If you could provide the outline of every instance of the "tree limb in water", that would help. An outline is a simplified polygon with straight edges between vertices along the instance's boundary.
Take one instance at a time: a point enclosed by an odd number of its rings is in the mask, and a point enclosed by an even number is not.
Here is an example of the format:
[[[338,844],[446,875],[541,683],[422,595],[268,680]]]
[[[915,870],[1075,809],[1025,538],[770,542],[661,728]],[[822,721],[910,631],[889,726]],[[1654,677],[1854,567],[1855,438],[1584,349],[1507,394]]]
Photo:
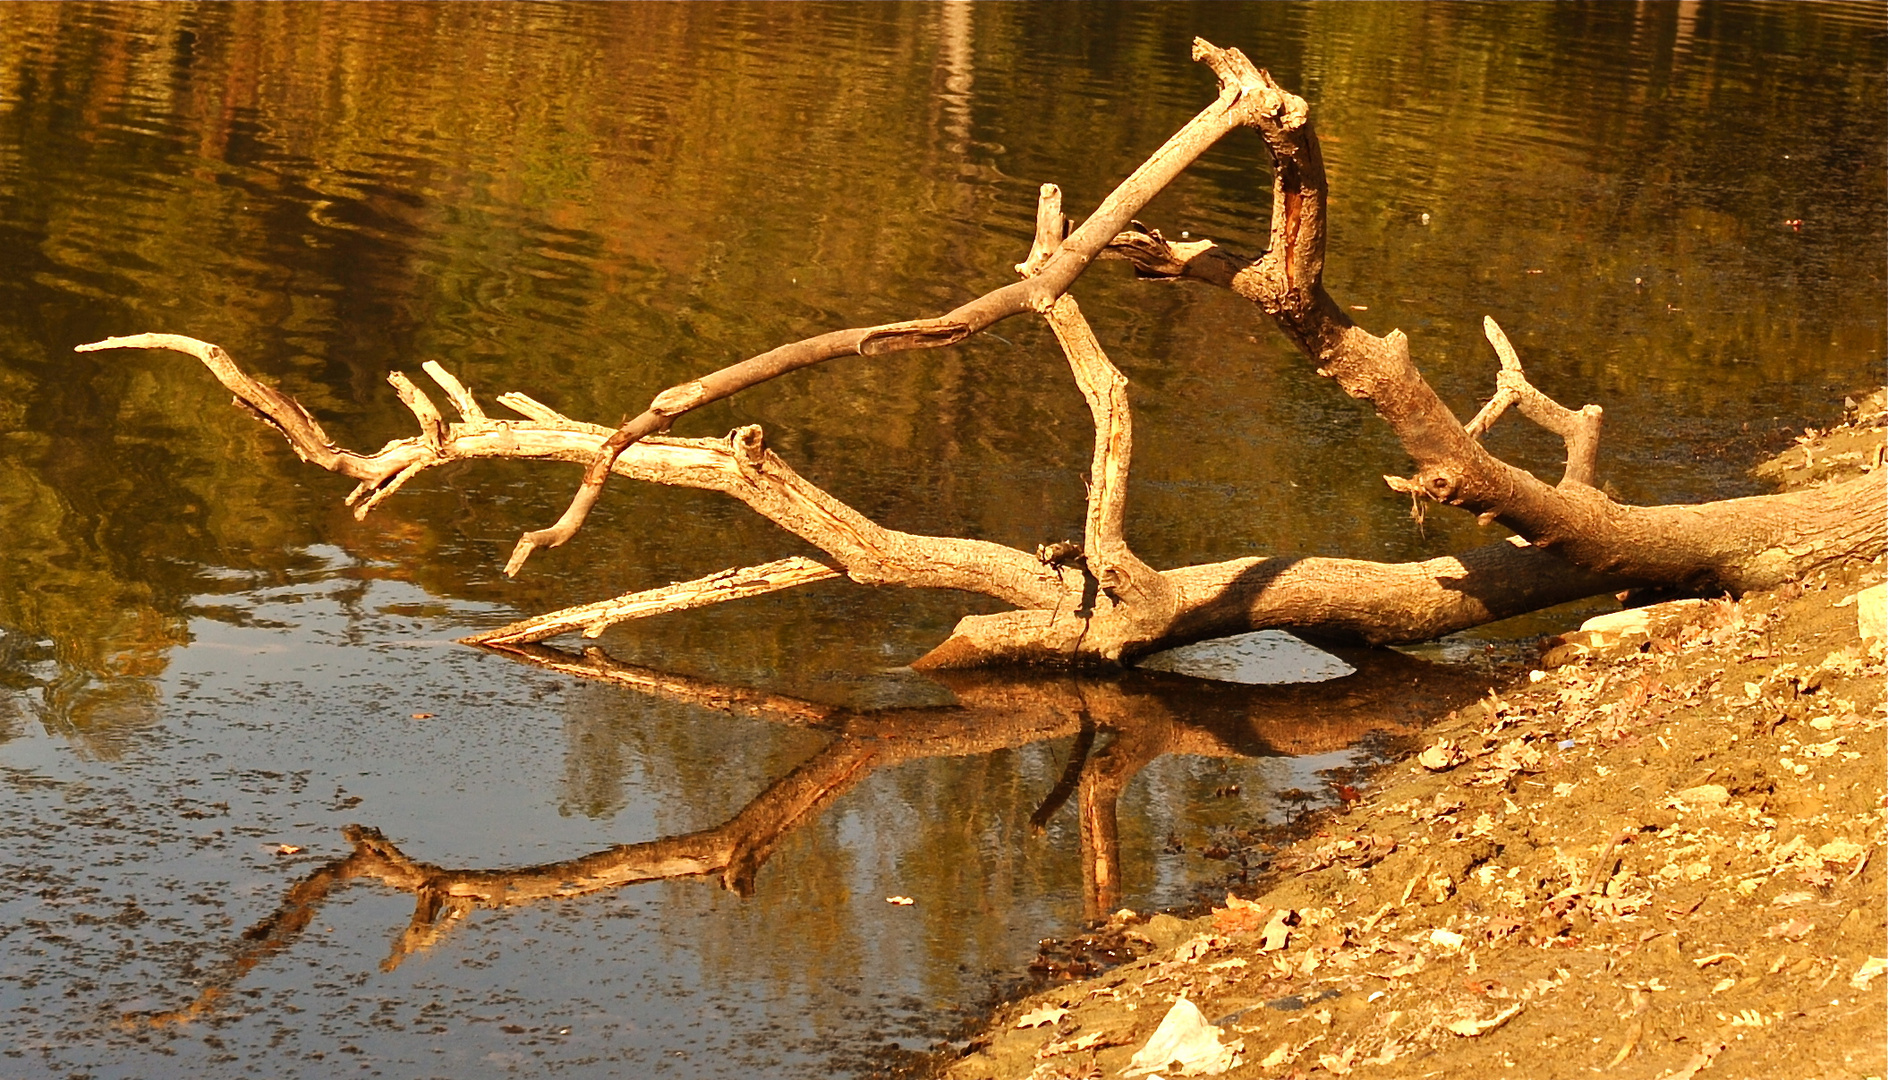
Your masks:
[[[1379,644],[1420,641],[1586,596],[1635,587],[1736,594],[1888,549],[1888,507],[1878,478],[1699,505],[1627,506],[1597,488],[1600,407],[1565,408],[1533,388],[1501,327],[1484,322],[1499,363],[1493,397],[1465,426],[1416,369],[1404,334],[1371,335],[1347,316],[1323,286],[1328,185],[1308,106],[1238,52],[1195,40],[1192,54],[1215,72],[1219,96],[1151,156],[1071,232],[1055,185],[1044,185],[1021,279],[936,317],[831,332],[781,346],[657,394],[647,409],[615,430],[572,420],[519,393],[497,399],[524,420],[490,418],[467,389],[435,363],[423,365],[461,417],[449,423],[426,394],[399,372],[388,377],[420,430],[367,455],[336,446],[298,401],[246,374],[220,347],[178,335],[144,334],[79,347],[171,348],[198,357],[244,406],[278,429],[303,459],[359,482],[349,501],[362,516],[425,469],[457,459],[503,457],[584,463],[584,484],[558,525],[523,536],[506,570],[513,573],[536,546],[558,546],[577,531],[609,475],[725,492],[820,550],[827,559],[774,562],[549,614],[470,639],[521,642],[844,575],[857,583],[955,589],[991,595],[1017,610],[967,617],[917,664],[935,669],[1005,663],[1118,666],[1160,649],[1236,632],[1277,627],[1322,640]],[[1212,283],[1252,301],[1346,394],[1369,401],[1414,461],[1414,476],[1385,478],[1413,498],[1456,506],[1517,535],[1455,556],[1401,564],[1335,559],[1248,559],[1156,571],[1133,554],[1123,536],[1132,438],[1127,386],[1067,290],[1096,259],[1126,259],[1141,278]],[[1090,407],[1096,430],[1083,543],[1026,552],[989,542],[889,531],[800,477],[769,448],[759,426],[741,427],[720,440],[661,436],[679,416],[745,389],[826,360],[951,346],[1003,319],[1032,311],[1046,318]],[[1254,259],[1232,254],[1210,240],[1169,241],[1133,216],[1216,140],[1243,126],[1258,131],[1274,165],[1270,248]],[[1564,439],[1568,465],[1555,485],[1492,456],[1479,440],[1508,407]]]

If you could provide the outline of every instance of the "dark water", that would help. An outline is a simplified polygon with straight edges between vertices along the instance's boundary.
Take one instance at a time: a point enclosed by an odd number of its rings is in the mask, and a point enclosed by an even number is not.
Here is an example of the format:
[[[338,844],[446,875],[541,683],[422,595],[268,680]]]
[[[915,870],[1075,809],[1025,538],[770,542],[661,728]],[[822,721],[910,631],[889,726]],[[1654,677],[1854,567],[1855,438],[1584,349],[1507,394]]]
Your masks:
[[[339,505],[347,483],[301,464],[184,356],[69,351],[106,335],[163,329],[217,342],[311,406],[340,441],[370,448],[411,429],[382,376],[435,358],[485,395],[520,389],[574,416],[610,423],[671,382],[814,331],[936,313],[1005,281],[1027,246],[1037,184],[1057,181],[1078,216],[1211,96],[1211,79],[1185,58],[1193,34],[1243,49],[1314,106],[1334,189],[1330,284],[1372,330],[1404,329],[1424,370],[1464,416],[1493,383],[1480,317],[1494,315],[1548,393],[1608,409],[1603,476],[1624,499],[1697,499],[1753,490],[1741,470],[1777,429],[1825,420],[1844,393],[1881,380],[1888,235],[1888,11],[1881,5],[0,5],[0,762],[7,811],[0,826],[0,1075],[862,1075],[929,1046],[1035,950],[1101,906],[1182,903],[1225,868],[1197,857],[1214,830],[1284,813],[1283,799],[1471,689],[1472,676],[1381,659],[1317,694],[1147,675],[1099,683],[929,682],[900,669],[981,601],[832,584],[652,621],[605,636],[619,662],[823,703],[817,724],[730,713],[472,652],[451,639],[523,614],[798,552],[795,540],[711,494],[615,485],[583,536],[506,582],[499,571],[514,536],[557,515],[576,470],[515,464],[429,473],[359,524]],[[1139,420],[1130,540],[1156,566],[1295,551],[1406,559],[1476,543],[1474,525],[1434,513],[1421,533],[1377,478],[1406,466],[1392,440],[1231,296],[1141,284],[1103,264],[1075,290],[1133,387]],[[827,365],[690,416],[684,435],[753,422],[808,476],[888,525],[1029,546],[1079,532],[1088,418],[1045,332],[1020,319],[957,349]],[[527,866],[740,824],[766,855],[746,899],[697,877],[471,913],[429,948],[402,948],[415,897],[367,874],[295,906],[351,848],[342,826],[374,826],[413,858],[453,869]],[[1217,146],[1142,217],[1251,250],[1265,237],[1269,182],[1255,137]],[[1511,421],[1492,445],[1545,471],[1557,448]],[[186,1006],[219,994],[191,1024],[120,1023]],[[1115,808],[1116,833],[1077,824],[1082,805]],[[1058,783],[1083,746],[1093,766],[1081,786]],[[1104,895],[1095,865],[1113,850],[1121,879]],[[807,784],[799,817],[778,808]]]

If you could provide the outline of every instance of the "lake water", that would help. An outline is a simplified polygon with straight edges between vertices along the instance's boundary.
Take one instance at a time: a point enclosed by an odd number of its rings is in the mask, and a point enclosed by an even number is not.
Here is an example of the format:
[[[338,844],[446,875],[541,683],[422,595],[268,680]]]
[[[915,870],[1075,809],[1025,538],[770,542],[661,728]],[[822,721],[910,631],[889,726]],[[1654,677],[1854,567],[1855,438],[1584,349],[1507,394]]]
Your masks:
[[[70,349],[106,335],[165,330],[216,342],[305,402],[340,442],[369,449],[412,430],[383,375],[436,359],[486,397],[519,389],[573,416],[611,424],[669,384],[814,331],[935,314],[1008,280],[1028,245],[1038,184],[1058,182],[1077,217],[1213,95],[1211,76],[1186,59],[1192,35],[1240,48],[1312,104],[1333,186],[1330,287],[1369,329],[1403,328],[1424,371],[1464,417],[1494,383],[1480,318],[1493,314],[1549,394],[1608,410],[1601,476],[1628,501],[1702,499],[1757,490],[1743,471],[1758,453],[1882,378],[1888,257],[1888,7],[1869,5],[232,5],[0,4],[0,912],[0,1076],[867,1076],[909,1065],[1018,976],[1042,939],[1112,908],[1185,904],[1228,872],[1199,853],[1224,831],[1282,819],[1383,743],[1476,692],[1478,642],[1540,631],[1551,617],[1413,657],[1345,655],[1358,670],[1331,682],[1252,686],[1149,671],[1106,680],[914,675],[905,667],[984,600],[831,583],[615,629],[583,679],[575,655],[522,663],[454,644],[459,635],[549,609],[804,551],[797,541],[716,495],[614,483],[584,533],[508,582],[500,571],[516,534],[556,518],[578,470],[509,462],[428,473],[360,523],[340,503],[349,483],[301,463],[186,356]],[[1480,542],[1473,522],[1433,512],[1421,530],[1378,477],[1407,467],[1388,431],[1311,371],[1248,305],[1220,292],[1144,284],[1104,263],[1074,289],[1133,390],[1138,426],[1129,540],[1157,567],[1276,552],[1414,559]],[[751,422],[804,474],[888,526],[1033,546],[1078,533],[1091,427],[1048,333],[1021,318],[959,348],[826,364],[687,417],[678,433],[711,436]],[[754,874],[658,880],[413,925],[416,898],[351,854],[354,823],[449,871],[543,866],[628,844],[618,863],[736,843]],[[1224,140],[1141,217],[1251,251],[1265,238],[1270,184],[1256,136]],[[1210,662],[1294,678],[1337,670],[1271,639]],[[1557,476],[1556,442],[1510,419],[1490,439],[1498,453]],[[813,721],[703,705],[718,686],[812,702]]]

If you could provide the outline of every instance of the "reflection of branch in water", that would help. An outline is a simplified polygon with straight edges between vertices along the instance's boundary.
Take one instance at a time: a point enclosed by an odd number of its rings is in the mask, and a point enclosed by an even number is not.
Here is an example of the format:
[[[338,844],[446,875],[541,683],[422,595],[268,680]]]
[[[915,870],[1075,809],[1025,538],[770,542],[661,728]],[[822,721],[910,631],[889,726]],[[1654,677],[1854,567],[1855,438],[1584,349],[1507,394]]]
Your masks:
[[[706,830],[598,851],[574,859],[513,869],[451,869],[411,859],[376,829],[349,825],[344,833],[354,850],[294,884],[275,913],[245,933],[236,953],[193,1003],[181,1009],[141,1018],[151,1024],[186,1021],[209,1012],[236,981],[296,940],[337,884],[368,877],[415,896],[414,914],[381,967],[388,971],[437,942],[472,911],[581,895],[642,882],[718,875],[724,887],[746,897],[777,844],[878,767],[917,759],[982,754],[1075,734],[1068,766],[1030,821],[1038,833],[1074,792],[1078,803],[1086,912],[1094,918],[1118,902],[1121,872],[1116,805],[1123,788],[1149,763],[1169,753],[1223,757],[1313,753],[1349,747],[1370,730],[1405,728],[1478,695],[1480,687],[1453,671],[1384,651],[1345,656],[1358,672],[1322,685],[1239,686],[1156,673],[1131,673],[1111,678],[1020,678],[983,672],[936,672],[958,699],[957,705],[855,710],[625,665],[593,647],[580,655],[541,645],[515,645],[491,650],[540,667],[635,688],[652,696],[830,733],[833,741],[770,786],[724,824]],[[1092,749],[1102,729],[1113,735],[1099,753]]]
[[[1096,735],[1096,727],[1090,718],[1083,715],[1080,728],[1070,751],[1070,755],[1060,778],[1030,818],[1030,829],[1033,835],[1040,836],[1046,832],[1047,823],[1074,792],[1085,770]]]
[[[508,906],[577,896],[643,882],[719,874],[725,887],[743,896],[752,894],[755,875],[782,837],[807,821],[872,770],[881,750],[866,740],[841,737],[773,784],[732,819],[712,829],[636,844],[620,845],[574,859],[508,870],[450,869],[411,859],[377,830],[352,824],[343,831],[355,851],[322,867],[290,889],[278,911],[246,932],[236,954],[189,1007],[144,1018],[151,1024],[187,1021],[208,1012],[229,987],[297,938],[336,884],[355,878],[371,878],[415,896],[415,912],[381,967],[390,972],[411,954],[430,948],[475,908]]]

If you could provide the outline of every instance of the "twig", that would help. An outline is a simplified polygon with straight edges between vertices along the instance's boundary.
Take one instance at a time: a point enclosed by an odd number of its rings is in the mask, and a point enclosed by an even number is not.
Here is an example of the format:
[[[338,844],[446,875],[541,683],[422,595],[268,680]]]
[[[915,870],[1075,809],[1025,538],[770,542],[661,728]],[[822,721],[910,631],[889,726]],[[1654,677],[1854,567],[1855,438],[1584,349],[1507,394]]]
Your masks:
[[[608,627],[622,621],[695,608],[785,589],[843,576],[840,571],[811,559],[796,556],[756,566],[729,569],[691,581],[626,594],[607,600],[566,608],[459,639],[464,643],[476,645],[511,644],[542,641],[575,630],[582,630],[584,637],[595,638]]]
[[[1508,338],[1492,317],[1484,316],[1484,333],[1500,360],[1496,394],[1464,428],[1471,438],[1480,439],[1509,405],[1517,405],[1525,417],[1562,438],[1566,445],[1568,457],[1562,483],[1575,483],[1592,487],[1596,478],[1598,444],[1603,414],[1601,406],[1590,404],[1577,411],[1565,408],[1532,386],[1526,378],[1516,352]]]

